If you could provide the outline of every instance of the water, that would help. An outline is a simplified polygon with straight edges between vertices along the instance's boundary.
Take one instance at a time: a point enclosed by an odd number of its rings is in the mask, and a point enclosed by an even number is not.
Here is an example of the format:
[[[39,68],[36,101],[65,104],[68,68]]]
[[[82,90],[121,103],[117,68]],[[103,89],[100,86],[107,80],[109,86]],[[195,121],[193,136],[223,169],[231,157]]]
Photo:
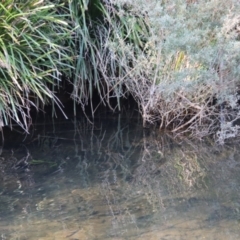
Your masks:
[[[186,139],[176,142],[170,135],[158,133],[153,130],[142,130],[141,125],[141,119],[135,117],[123,119],[120,115],[96,120],[94,128],[84,120],[73,120],[57,121],[54,125],[48,122],[34,126],[31,136],[12,135],[7,138],[1,154],[0,163],[1,178],[0,185],[0,239],[23,240],[59,240],[63,239],[76,240],[105,240],[109,239],[118,240],[155,240],[229,239],[240,239],[240,173],[240,151],[237,145],[218,147],[209,141],[201,143],[192,142]]]

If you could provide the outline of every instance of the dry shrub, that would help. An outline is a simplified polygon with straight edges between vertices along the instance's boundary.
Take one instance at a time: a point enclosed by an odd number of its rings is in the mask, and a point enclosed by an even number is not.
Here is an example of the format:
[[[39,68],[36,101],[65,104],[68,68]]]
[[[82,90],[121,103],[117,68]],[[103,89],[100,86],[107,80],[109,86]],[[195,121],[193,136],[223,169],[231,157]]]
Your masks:
[[[238,127],[234,126],[239,116],[238,95],[237,88],[240,75],[239,65],[240,61],[239,42],[239,22],[240,2],[232,0],[184,1],[179,0],[171,1],[139,1],[121,1],[122,6],[131,5],[131,11],[137,12],[144,18],[149,28],[148,37],[142,50],[136,53],[134,47],[123,41],[118,43],[118,48],[122,51],[121,58],[116,58],[118,50],[113,48],[114,55],[120,66],[125,70],[123,74],[119,76],[118,82],[122,82],[138,103],[143,117],[143,124],[159,122],[161,129],[169,128],[176,133],[189,133],[193,136],[202,137],[214,134],[221,144],[226,139],[238,135]],[[124,62],[122,55],[129,61]],[[118,0],[118,7],[121,5]]]

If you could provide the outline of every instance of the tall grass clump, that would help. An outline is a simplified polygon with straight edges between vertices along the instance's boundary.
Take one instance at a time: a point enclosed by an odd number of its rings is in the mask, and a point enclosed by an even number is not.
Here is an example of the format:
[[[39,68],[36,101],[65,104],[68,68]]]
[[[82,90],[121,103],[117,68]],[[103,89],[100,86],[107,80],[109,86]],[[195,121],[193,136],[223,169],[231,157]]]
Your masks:
[[[52,101],[59,105],[60,103],[55,96],[55,87],[60,83],[62,74],[70,74],[72,67],[72,56],[71,49],[67,48],[65,43],[71,34],[71,30],[68,25],[66,16],[59,13],[59,9],[63,8],[63,6],[54,4],[44,1],[33,0],[21,1],[6,0],[0,2],[0,122],[0,126],[9,125],[15,122],[19,125],[26,131],[28,131],[28,127],[31,121],[30,108],[41,109],[48,101]]]
[[[69,7],[75,32],[72,47],[73,45],[77,56],[75,62],[75,76],[73,82],[74,89],[71,96],[78,103],[84,108],[88,103],[92,104],[93,93],[97,93],[100,98],[100,102],[114,110],[116,106],[112,106],[110,99],[117,98],[117,106],[120,111],[120,98],[124,96],[129,91],[125,88],[123,78],[129,74],[128,71],[132,69],[131,54],[135,55],[144,48],[143,42],[146,37],[143,33],[147,33],[146,28],[146,24],[142,18],[134,15],[129,11],[109,2],[97,0],[88,1],[84,0],[71,0]],[[129,57],[125,54],[130,46]],[[92,108],[94,114],[93,105]]]
[[[238,128],[235,124],[239,116],[238,90],[240,75],[240,47],[240,28],[240,5],[239,1],[231,0],[225,1],[221,0],[189,1],[184,0],[162,1],[144,1],[140,0],[132,1],[123,0],[117,1],[112,0],[107,4],[110,14],[108,21],[113,28],[104,44],[108,50],[108,61],[112,64],[116,63],[119,75],[107,80],[110,82],[115,80],[113,86],[118,86],[117,90],[119,95],[124,93],[123,89],[127,90],[137,101],[143,117],[144,124],[158,122],[161,129],[170,129],[177,134],[187,132],[200,137],[213,134],[221,141],[237,134]],[[137,31],[137,38],[132,35],[132,29],[137,29],[140,19],[146,27],[138,26],[142,30]],[[123,30],[124,22],[128,26]],[[121,24],[116,23],[119,17]]]

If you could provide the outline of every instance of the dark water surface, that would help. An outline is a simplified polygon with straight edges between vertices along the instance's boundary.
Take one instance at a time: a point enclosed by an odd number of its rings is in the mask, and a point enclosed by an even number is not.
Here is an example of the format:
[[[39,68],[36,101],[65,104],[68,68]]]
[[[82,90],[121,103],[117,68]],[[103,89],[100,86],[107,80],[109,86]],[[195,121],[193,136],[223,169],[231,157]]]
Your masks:
[[[119,115],[97,119],[94,127],[85,120],[68,120],[55,122],[55,126],[48,122],[35,125],[34,129],[27,138],[19,134],[7,136],[0,158],[0,239],[23,240],[60,240],[64,239],[75,240],[123,240],[127,239],[132,240],[181,240],[204,239],[211,240],[240,239],[240,149],[238,145],[219,147],[210,142],[196,143],[186,140],[176,142],[172,137],[152,130],[142,130],[141,125],[141,119],[134,117],[128,119]]]

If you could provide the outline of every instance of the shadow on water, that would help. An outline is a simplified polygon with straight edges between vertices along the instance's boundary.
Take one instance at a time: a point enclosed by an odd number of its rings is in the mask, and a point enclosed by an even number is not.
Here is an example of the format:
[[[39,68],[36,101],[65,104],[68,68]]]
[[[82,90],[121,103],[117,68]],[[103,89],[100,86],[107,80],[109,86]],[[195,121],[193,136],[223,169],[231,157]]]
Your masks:
[[[0,185],[0,239],[28,240],[35,239],[43,240],[60,239],[82,240],[86,239],[95,240],[112,239],[117,240],[130,239],[158,239],[167,240],[184,239],[240,239],[240,173],[240,154],[238,146],[217,147],[211,142],[194,143],[186,139],[176,142],[170,135],[158,133],[154,130],[142,130],[141,125],[141,119],[136,116],[107,115],[103,118],[96,119],[94,125],[89,124],[86,120],[61,120],[53,124],[47,121],[43,124],[35,124],[32,134],[25,138],[21,136],[10,137],[1,154],[0,163],[1,178]],[[20,138],[25,141],[17,143]],[[10,143],[15,139],[14,145]]]

